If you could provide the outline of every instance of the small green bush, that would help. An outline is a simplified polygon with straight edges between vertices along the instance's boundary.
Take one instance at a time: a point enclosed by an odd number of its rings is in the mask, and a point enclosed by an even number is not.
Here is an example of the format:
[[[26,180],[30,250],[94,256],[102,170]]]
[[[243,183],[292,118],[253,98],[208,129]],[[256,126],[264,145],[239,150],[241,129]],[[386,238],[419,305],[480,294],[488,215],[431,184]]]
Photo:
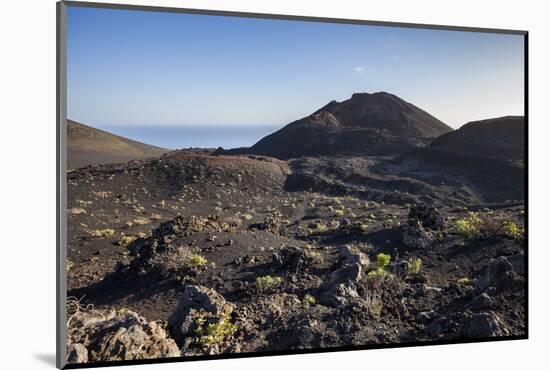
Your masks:
[[[523,231],[516,223],[512,221],[507,220],[502,222],[502,230],[505,235],[511,238],[518,238],[522,236],[523,235]]]
[[[463,285],[470,285],[472,283],[471,279],[467,277],[465,277],[457,279],[457,283]]]
[[[412,257],[414,258],[410,258],[407,263],[408,267],[408,271],[413,274],[418,274],[420,271],[422,267],[422,261],[420,258],[416,258]]]
[[[377,268],[376,269],[368,272],[367,276],[370,277],[381,277],[385,276],[389,274],[385,269]]]
[[[310,225],[310,229],[314,232],[322,233],[327,231],[327,226],[319,222],[317,222],[315,223]]]
[[[316,299],[313,295],[309,294],[306,294],[304,297],[303,301],[311,305],[317,304],[316,303]]]
[[[105,238],[113,236],[115,234],[115,230],[110,228],[107,229],[95,230],[88,231],[92,237],[102,238]]]
[[[116,309],[115,313],[117,317],[123,317],[127,315],[130,312],[128,308],[122,307],[123,308]]]
[[[391,258],[391,256],[387,254],[382,253],[378,253],[380,254],[377,254],[377,268],[385,269],[389,266]]]
[[[186,261],[186,266],[189,268],[195,268],[205,266],[208,262],[206,258],[200,255],[191,255]]]
[[[391,256],[387,254],[382,253],[378,253],[376,257],[377,261],[377,265],[376,268],[368,273],[367,276],[371,277],[380,276],[385,276],[389,274],[386,269],[389,265],[391,260]]]
[[[222,313],[219,318],[218,322],[214,323],[209,323],[206,325],[207,318],[205,313],[200,314],[196,321],[197,328],[194,331],[200,336],[199,343],[205,346],[208,346],[221,343],[225,340],[227,336],[233,335],[237,329],[237,325],[231,323],[230,320],[231,310],[229,309]]]
[[[478,213],[470,212],[469,213],[467,218],[460,219],[455,222],[455,229],[458,234],[466,238],[470,238],[478,236],[481,232],[481,229],[484,223],[482,219],[480,218]]]
[[[260,291],[264,291],[272,288],[281,284],[283,280],[281,277],[273,277],[269,275],[267,275],[263,276],[257,277],[256,282],[257,289]]]

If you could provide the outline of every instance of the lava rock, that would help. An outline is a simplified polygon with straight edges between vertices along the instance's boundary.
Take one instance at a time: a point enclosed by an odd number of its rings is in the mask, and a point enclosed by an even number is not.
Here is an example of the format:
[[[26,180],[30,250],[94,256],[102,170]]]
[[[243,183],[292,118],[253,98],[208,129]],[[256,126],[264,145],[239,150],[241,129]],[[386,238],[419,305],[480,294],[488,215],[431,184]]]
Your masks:
[[[80,343],[75,343],[77,344],[72,344],[68,349],[67,362],[70,363],[87,363],[88,361],[88,351],[84,345]]]
[[[473,315],[471,318],[467,319],[462,329],[463,335],[468,338],[480,338],[500,336],[506,335],[507,332],[500,318],[492,311],[489,311]]]
[[[272,263],[279,267],[284,267],[296,269],[309,266],[316,260],[316,256],[313,252],[306,248],[300,248],[293,246],[284,246],[279,252],[272,255]]]
[[[494,303],[492,298],[485,292],[484,292],[475,297],[469,305],[472,309],[479,310],[487,309],[492,307]]]
[[[324,284],[324,289],[330,289],[339,284],[346,283],[355,283],[361,280],[363,270],[369,267],[370,261],[367,255],[359,251],[357,247],[349,245],[339,248],[340,258],[340,263],[339,268],[332,272]]]
[[[413,204],[410,209],[408,216],[409,220],[419,221],[423,227],[428,228],[432,230],[443,230],[445,226],[445,219],[441,213],[434,207],[428,206],[427,205]]]
[[[320,297],[319,303],[326,306],[331,307],[338,307],[345,306],[355,301],[361,300],[354,284],[338,284],[334,285]]]
[[[78,311],[71,318],[71,323],[68,333],[68,362],[75,363],[105,361],[114,361],[159,358],[174,357],[180,356],[180,351],[173,339],[168,338],[165,330],[153,321],[149,322],[143,317],[132,311],[121,312],[100,310],[93,310],[89,311]]]
[[[438,314],[434,311],[432,310],[430,311],[426,311],[420,312],[415,316],[416,321],[422,324],[426,324],[433,320],[437,315]]]
[[[186,337],[193,332],[193,327],[196,321],[196,317],[199,312],[206,312],[215,315],[220,315],[234,308],[233,304],[228,302],[218,293],[215,290],[200,286],[192,285],[186,287],[175,309],[169,317],[168,326],[170,333],[177,343],[183,343]]]
[[[487,266],[483,275],[476,280],[475,284],[478,291],[483,291],[490,287],[494,287],[500,289],[505,286],[506,278],[511,274],[506,274],[509,272],[513,272],[513,266],[506,257],[502,256],[491,260]]]
[[[402,229],[402,240],[403,244],[413,248],[425,248],[429,245],[432,244],[435,239],[434,232],[424,227],[420,221],[411,219]]]

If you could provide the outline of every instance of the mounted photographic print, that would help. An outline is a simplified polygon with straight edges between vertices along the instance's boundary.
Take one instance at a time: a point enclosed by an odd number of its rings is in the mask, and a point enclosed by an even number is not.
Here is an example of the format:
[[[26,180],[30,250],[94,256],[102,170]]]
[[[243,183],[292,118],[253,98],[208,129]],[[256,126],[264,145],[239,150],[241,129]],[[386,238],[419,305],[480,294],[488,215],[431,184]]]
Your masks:
[[[302,353],[527,338],[527,119],[526,66],[527,32],[290,16],[74,2],[58,2],[58,366],[68,368]]]

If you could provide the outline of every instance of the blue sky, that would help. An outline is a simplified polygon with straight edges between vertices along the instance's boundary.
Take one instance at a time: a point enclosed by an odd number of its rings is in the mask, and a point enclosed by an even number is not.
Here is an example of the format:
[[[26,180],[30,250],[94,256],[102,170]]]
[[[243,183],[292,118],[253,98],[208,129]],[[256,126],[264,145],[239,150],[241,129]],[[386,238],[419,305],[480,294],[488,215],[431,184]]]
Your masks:
[[[355,92],[386,91],[397,95],[427,111],[451,126],[456,128],[469,121],[512,114],[523,115],[523,36],[511,35],[288,21],[137,11],[68,7],[68,118],[97,127],[122,126],[189,126],[252,125],[281,126],[308,115],[330,101],[347,99]]]

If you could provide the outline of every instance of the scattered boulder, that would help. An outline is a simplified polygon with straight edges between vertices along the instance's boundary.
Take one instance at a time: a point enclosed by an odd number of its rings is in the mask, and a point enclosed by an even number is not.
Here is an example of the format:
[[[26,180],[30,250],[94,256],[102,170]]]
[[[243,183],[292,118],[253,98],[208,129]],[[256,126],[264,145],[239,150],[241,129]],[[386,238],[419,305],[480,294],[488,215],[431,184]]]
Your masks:
[[[86,214],[86,210],[84,208],[78,207],[74,207],[69,209],[66,211],[70,214]]]
[[[330,287],[320,298],[319,302],[324,305],[330,307],[338,307],[345,306],[353,302],[357,302],[361,299],[358,293],[354,284],[337,284]]]
[[[264,218],[262,222],[250,224],[249,228],[252,229],[265,230],[272,233],[277,234],[281,233],[287,221],[282,218],[279,214],[273,214]]]
[[[230,232],[234,231],[240,226],[240,222],[236,219],[221,220],[219,215],[210,215],[206,217],[193,215],[189,217],[178,216],[171,220],[163,222],[156,228],[152,230],[152,234],[150,238],[145,238],[130,251],[132,255],[147,259],[156,253],[161,253],[170,247],[172,242],[180,236],[188,236],[201,231],[224,232]]]
[[[445,219],[443,215],[434,207],[426,205],[418,204],[413,204],[410,208],[408,216],[408,220],[416,220],[420,222],[423,227],[428,228],[432,230],[443,230],[445,226]]]
[[[463,335],[467,338],[483,338],[507,335],[507,331],[504,326],[500,318],[493,311],[489,311],[476,314],[466,320],[462,330]]]
[[[360,279],[361,281],[363,269],[359,263],[355,263],[353,264],[347,264],[343,265],[339,268],[331,273],[325,283],[325,287],[332,287],[337,284],[345,283],[358,282]]]
[[[84,345],[79,343],[69,345],[68,349],[67,362],[70,363],[87,363],[88,361],[88,351]]]
[[[434,232],[424,227],[419,220],[409,220],[407,224],[402,228],[402,240],[403,244],[412,248],[425,248],[432,243],[435,239]]]
[[[311,265],[318,257],[319,255],[307,248],[301,248],[294,246],[284,246],[279,252],[272,255],[272,261],[275,266],[281,267],[292,268],[297,269]]]
[[[446,317],[440,317],[434,320],[426,326],[425,331],[429,336],[438,338],[444,330],[444,325],[446,321]]]
[[[367,255],[358,250],[358,247],[350,245],[340,247],[339,251],[340,255],[340,261],[339,268],[332,272],[324,284],[326,288],[331,288],[337,284],[353,282],[358,282],[362,277],[362,272],[369,267],[370,261]]]
[[[154,321],[149,322],[143,317],[132,311],[118,312],[114,310],[105,311],[101,310],[91,310],[89,311],[77,311],[71,316],[68,334],[68,354],[67,361],[71,363],[79,363],[103,361],[114,361],[159,358],[176,357],[180,356],[179,348],[173,339],[168,338],[165,330]]]
[[[234,305],[228,302],[218,293],[214,290],[201,286],[191,285],[186,286],[180,299],[175,309],[169,318],[168,325],[170,333],[175,340],[182,345],[187,337],[195,335],[193,331],[195,327],[197,318],[199,313],[207,313],[216,316],[220,316],[234,309]]]
[[[493,300],[490,295],[485,292],[483,292],[477,296],[471,301],[469,305],[472,309],[479,310],[487,309],[492,307],[494,303]]]
[[[361,267],[366,269],[370,265],[370,261],[367,255],[358,250],[357,246],[346,245],[339,249],[340,256],[344,264],[353,264],[358,263]]]
[[[410,208],[406,225],[402,229],[402,240],[405,245],[414,248],[424,248],[431,244],[435,239],[435,232],[443,230],[445,226],[445,220],[442,214],[434,207],[425,205],[413,204]]]
[[[523,254],[519,254],[507,257],[510,263],[512,264],[514,271],[521,275],[524,275],[525,271],[525,255]]]
[[[416,321],[422,324],[426,324],[432,321],[437,315],[437,313],[435,311],[431,310],[429,311],[425,311],[419,312],[416,316]]]
[[[501,256],[491,260],[487,266],[484,273],[476,280],[475,284],[478,291],[484,291],[490,287],[494,287],[498,290],[503,289],[514,289],[523,287],[524,278],[514,270],[514,267],[507,257]]]
[[[288,329],[287,329],[289,344],[290,347],[295,349],[312,348],[318,348],[321,344],[322,339],[325,334],[326,326],[324,322],[316,318],[304,315],[298,315],[298,316],[290,320]]]
[[[320,303],[328,306],[335,307],[341,305],[345,305],[354,300],[360,299],[356,289],[355,284],[361,280],[363,276],[363,271],[368,268],[370,261],[367,255],[361,252],[357,246],[347,245],[340,248],[340,259],[339,268],[332,272],[321,288],[326,292],[320,297]]]

